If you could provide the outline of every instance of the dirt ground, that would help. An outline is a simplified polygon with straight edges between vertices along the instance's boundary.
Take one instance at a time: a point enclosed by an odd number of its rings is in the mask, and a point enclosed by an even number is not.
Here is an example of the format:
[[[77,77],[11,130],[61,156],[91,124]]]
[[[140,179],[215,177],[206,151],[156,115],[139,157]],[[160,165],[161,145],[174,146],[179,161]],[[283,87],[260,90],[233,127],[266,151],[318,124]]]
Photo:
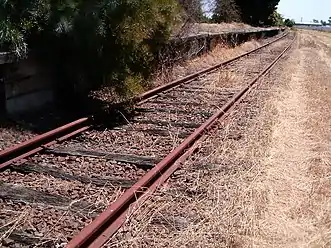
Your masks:
[[[122,229],[117,238],[109,242],[108,247],[314,247],[331,247],[331,34],[312,31],[298,31],[297,39],[293,47],[280,63],[264,78],[243,104],[234,111],[225,123],[221,123],[212,135],[206,137],[199,150],[156,194],[154,198],[141,207],[140,213]]]

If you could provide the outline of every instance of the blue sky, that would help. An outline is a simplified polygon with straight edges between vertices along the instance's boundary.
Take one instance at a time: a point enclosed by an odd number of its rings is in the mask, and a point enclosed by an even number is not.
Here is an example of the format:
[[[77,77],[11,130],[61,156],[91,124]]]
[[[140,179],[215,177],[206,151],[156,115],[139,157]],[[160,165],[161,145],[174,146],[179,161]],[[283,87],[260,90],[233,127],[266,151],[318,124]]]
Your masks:
[[[303,20],[303,22],[310,22],[314,19],[327,21],[331,14],[331,0],[281,0],[278,7],[278,11],[286,18],[294,19],[297,21],[301,21],[301,17]]]
[[[298,22],[300,22],[302,17],[304,22],[310,22],[314,19],[327,21],[330,16],[331,18],[331,0],[281,0],[278,7],[278,11],[286,18],[294,19]],[[210,7],[208,8],[215,0],[203,0],[204,4],[204,10],[210,9]]]

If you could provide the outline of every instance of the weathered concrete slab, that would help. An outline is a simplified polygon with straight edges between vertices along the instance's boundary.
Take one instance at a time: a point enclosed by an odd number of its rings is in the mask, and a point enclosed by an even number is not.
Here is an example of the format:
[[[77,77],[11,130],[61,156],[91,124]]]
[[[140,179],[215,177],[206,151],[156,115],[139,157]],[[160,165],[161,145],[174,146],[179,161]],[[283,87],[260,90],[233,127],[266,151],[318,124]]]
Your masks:
[[[182,62],[186,60],[194,58],[202,55],[212,50],[219,44],[222,44],[234,47],[250,40],[254,39],[258,39],[275,36],[286,29],[284,28],[249,28],[251,29],[237,30],[233,31],[229,30],[222,32],[201,32],[194,34],[189,33],[178,37],[173,37],[169,43],[164,47],[162,51],[159,55],[160,64],[171,65]]]

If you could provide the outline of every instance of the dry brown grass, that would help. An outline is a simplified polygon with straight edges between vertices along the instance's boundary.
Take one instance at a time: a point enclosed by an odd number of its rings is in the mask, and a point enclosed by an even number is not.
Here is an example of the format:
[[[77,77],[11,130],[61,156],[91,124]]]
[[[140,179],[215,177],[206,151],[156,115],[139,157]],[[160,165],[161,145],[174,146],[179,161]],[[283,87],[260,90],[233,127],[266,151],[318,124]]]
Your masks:
[[[245,188],[256,175],[255,170],[252,170],[252,164],[246,163],[245,159],[252,152],[237,154],[241,145],[247,143],[253,137],[248,136],[240,142],[241,130],[236,127],[239,115],[239,110],[215,133],[216,138],[212,137],[207,138],[201,146],[202,151],[185,164],[185,168],[176,172],[174,178],[156,195],[154,199],[141,207],[141,211],[138,217],[128,224],[120,235],[120,241],[112,240],[107,246],[114,247],[190,247],[196,246],[201,247],[225,247],[242,242],[232,235],[237,231],[241,215],[237,211],[243,214],[245,209],[239,209],[247,201],[246,197],[237,197],[240,193],[246,195],[246,191],[241,192],[243,187]],[[240,78],[233,76],[229,77],[226,73],[217,73],[215,80],[206,80],[205,88],[212,92],[218,87],[235,85]],[[247,104],[247,116],[254,114]],[[259,134],[255,135],[256,141],[261,141]],[[242,225],[242,232],[247,231]],[[255,120],[256,125],[259,120]],[[236,209],[232,208],[237,205]]]
[[[228,46],[224,44],[219,44],[211,51],[199,57],[195,58],[174,66],[171,70],[167,69],[160,71],[155,80],[153,84],[156,85],[161,85],[170,81],[181,78],[196,72],[207,68],[213,66],[222,62],[240,55],[244,53],[254,49],[261,45],[260,41],[252,40],[233,48]]]
[[[142,212],[122,230],[117,240],[112,240],[107,246],[112,247],[331,247],[331,148],[330,144],[331,134],[331,95],[329,79],[331,75],[330,57],[326,56],[328,49],[306,31],[299,34],[298,42],[282,65],[278,65],[272,73],[265,79],[261,89],[268,89],[268,84],[274,91],[257,90],[251,93],[249,104],[244,105],[231,115],[227,122],[222,124],[213,136],[204,141],[198,154],[185,163],[184,168],[176,172],[172,179],[156,194],[155,198],[142,207]],[[239,117],[243,112],[245,117]]]
[[[330,109],[331,105],[328,79],[331,75],[328,63],[320,55],[326,52],[323,47],[319,45],[317,40],[302,32],[299,37],[299,42],[278,81],[288,82],[279,87],[274,97],[274,105],[277,109],[278,116],[272,132],[271,143],[268,153],[261,162],[265,172],[264,176],[259,179],[254,186],[260,192],[264,192],[267,201],[262,216],[256,219],[256,223],[254,227],[257,231],[255,235],[249,237],[249,244],[255,247],[330,247],[331,241],[329,220],[331,216],[330,212],[331,200],[329,176],[331,171],[330,166],[331,159],[330,140]],[[264,200],[258,197],[253,201],[255,206],[263,205]]]
[[[250,232],[249,214],[252,210],[247,203],[251,200],[253,190],[251,186],[258,174],[257,162],[251,160],[251,155],[261,153],[260,147],[266,143],[265,135],[255,131],[255,127],[260,125],[256,118],[252,123],[250,135],[244,135],[244,127],[238,129],[238,119],[241,108],[229,118],[227,122],[216,132],[214,137],[208,137],[201,145],[201,151],[196,156],[186,163],[185,168],[177,172],[173,178],[156,196],[154,200],[145,205],[138,218],[125,228],[129,231],[121,241],[113,241],[108,246],[113,247],[236,247],[243,246],[242,236]],[[254,112],[248,104],[245,109],[247,117]],[[246,144],[252,144],[243,151],[241,147]],[[261,146],[253,146],[251,141],[256,141]]]

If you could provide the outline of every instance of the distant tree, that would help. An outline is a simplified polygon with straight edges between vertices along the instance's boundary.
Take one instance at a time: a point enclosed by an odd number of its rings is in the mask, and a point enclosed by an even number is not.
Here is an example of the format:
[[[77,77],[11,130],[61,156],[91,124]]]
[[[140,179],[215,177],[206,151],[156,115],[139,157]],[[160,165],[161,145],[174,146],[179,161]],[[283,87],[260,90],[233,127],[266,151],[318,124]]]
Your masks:
[[[328,22],[329,25],[331,25],[331,17],[329,17]]]
[[[323,20],[321,20],[320,23],[324,26],[328,25],[327,24],[327,22]]]
[[[283,26],[284,24],[284,19],[281,14],[276,11],[274,11],[274,12],[270,17],[270,22],[271,22],[273,26]]]
[[[216,6],[214,12],[213,19],[214,21],[219,23],[222,22],[237,22],[241,20],[241,15],[235,0],[217,0],[216,2]]]
[[[178,1],[184,12],[184,18],[189,21],[194,22],[199,22],[203,20],[204,18],[202,9],[202,5],[201,0],[178,0]]]
[[[292,27],[295,25],[295,21],[292,19],[293,20],[289,19],[285,19],[284,24],[285,26]]]
[[[316,19],[313,19],[313,23],[318,23],[320,22]]]
[[[279,0],[236,0],[236,3],[239,8],[239,10],[241,14],[241,19],[246,23],[253,25],[272,25],[272,21],[269,17],[276,11]]]

